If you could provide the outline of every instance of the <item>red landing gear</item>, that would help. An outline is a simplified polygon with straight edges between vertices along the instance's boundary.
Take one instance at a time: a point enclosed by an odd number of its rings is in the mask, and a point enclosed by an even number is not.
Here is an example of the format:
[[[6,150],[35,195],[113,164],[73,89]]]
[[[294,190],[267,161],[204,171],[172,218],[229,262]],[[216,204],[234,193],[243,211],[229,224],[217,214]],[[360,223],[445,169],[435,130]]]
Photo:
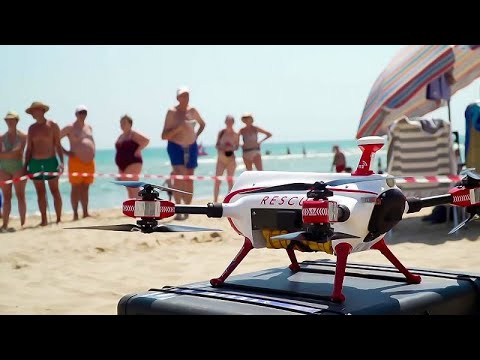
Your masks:
[[[342,291],[344,278],[346,269],[347,259],[349,254],[352,249],[351,245],[347,243],[339,243],[335,248],[336,258],[337,256],[333,292],[331,296],[331,300],[335,302],[341,303],[345,301],[345,297]]]
[[[289,268],[292,272],[296,272],[300,271],[300,267],[297,260],[294,250],[290,248],[287,248],[286,250],[288,255],[291,262],[290,266],[289,264]]]
[[[403,265],[395,256],[390,250],[387,246],[383,238],[379,241],[370,248],[378,250],[401,272],[403,274],[404,274],[408,282],[411,283],[417,284],[421,282],[421,276],[413,274],[407,269]]]
[[[351,245],[347,243],[340,243],[335,248],[335,252],[337,257],[334,284],[334,289],[331,297],[332,301],[338,302],[340,303],[345,301],[345,297],[342,292],[343,284],[346,268],[347,258],[352,249]],[[417,284],[421,282],[421,276],[413,274],[405,268],[393,254],[382,239],[371,247],[378,250],[404,275],[409,283]]]
[[[222,285],[227,278],[236,268],[245,257],[253,248],[251,241],[247,238],[245,238],[244,244],[233,260],[219,278],[215,278],[210,280],[210,284],[214,287]]]

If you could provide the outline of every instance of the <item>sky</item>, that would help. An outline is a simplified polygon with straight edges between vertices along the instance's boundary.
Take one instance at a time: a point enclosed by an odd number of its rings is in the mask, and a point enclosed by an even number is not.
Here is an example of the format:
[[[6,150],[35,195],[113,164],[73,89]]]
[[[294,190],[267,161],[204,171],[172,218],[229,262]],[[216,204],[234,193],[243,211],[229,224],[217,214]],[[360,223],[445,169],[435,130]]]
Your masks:
[[[74,108],[83,103],[89,110],[87,121],[92,125],[98,149],[112,148],[121,131],[119,125],[120,117],[127,112],[134,119],[134,128],[150,138],[152,147],[164,147],[167,143],[160,138],[167,109],[176,105],[175,92],[179,86],[187,86],[191,89],[190,102],[205,120],[206,128],[198,140],[206,145],[213,144],[227,114],[235,115],[235,128],[241,127],[240,117],[243,112],[252,112],[256,125],[273,133],[272,142],[286,142],[354,139],[365,103],[371,87],[378,76],[403,45],[325,45],[307,46],[219,45],[165,46],[161,45],[143,46],[77,46],[0,46],[0,112],[17,111],[21,117],[19,128],[25,131],[34,120],[24,110],[34,101],[41,101],[51,106],[46,118],[55,120],[62,127],[74,121]],[[467,105],[480,98],[480,79],[455,94],[451,101],[453,129],[465,134],[464,111]],[[428,115],[447,119],[447,109],[443,107]],[[6,131],[6,124],[0,123],[0,133]]]

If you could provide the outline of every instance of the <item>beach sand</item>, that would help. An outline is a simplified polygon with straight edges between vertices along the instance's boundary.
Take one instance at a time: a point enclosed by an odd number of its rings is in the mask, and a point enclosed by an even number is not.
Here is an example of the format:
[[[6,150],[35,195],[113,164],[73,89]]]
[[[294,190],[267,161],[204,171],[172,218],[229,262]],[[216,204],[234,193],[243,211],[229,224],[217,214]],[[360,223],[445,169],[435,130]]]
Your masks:
[[[67,230],[63,227],[132,223],[129,218],[123,216],[120,209],[93,211],[94,217],[73,222],[68,219],[59,225],[50,225],[44,228],[32,227],[6,234],[0,234],[0,314],[116,314],[117,303],[123,295],[169,285],[182,285],[219,276],[241,246],[243,239],[231,229],[226,219],[209,219],[200,215],[192,215],[183,224],[220,228],[225,230],[219,233],[147,234],[87,230]],[[480,273],[480,222],[473,222],[467,231],[460,231],[460,235],[447,235],[453,224],[431,225],[421,221],[421,216],[429,213],[431,209],[426,209],[419,214],[407,216],[395,229],[391,238],[387,240],[392,250],[406,266]],[[233,275],[274,267],[283,267],[289,264],[285,250],[258,249],[251,252],[237,269]],[[375,250],[351,255],[348,261],[378,264],[388,264],[387,260]],[[334,257],[321,253],[297,253],[299,261]],[[28,217],[28,225],[39,223],[39,217]],[[13,220],[11,225],[19,229],[18,220]]]

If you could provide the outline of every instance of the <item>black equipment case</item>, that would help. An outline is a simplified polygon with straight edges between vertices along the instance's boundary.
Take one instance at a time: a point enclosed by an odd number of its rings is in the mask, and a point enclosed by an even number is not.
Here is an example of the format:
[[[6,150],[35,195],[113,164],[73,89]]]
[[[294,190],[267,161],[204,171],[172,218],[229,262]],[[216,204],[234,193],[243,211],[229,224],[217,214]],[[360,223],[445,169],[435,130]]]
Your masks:
[[[348,263],[343,289],[346,299],[345,304],[337,304],[330,301],[328,295],[332,293],[335,263],[329,260],[302,261],[300,271],[294,274],[287,268],[274,268],[246,274],[229,277],[222,287],[213,288],[208,281],[181,286],[167,286],[142,293],[124,295],[118,304],[117,311],[119,315],[139,314],[162,315],[172,314],[199,315],[241,315],[245,314],[260,315],[341,315],[350,314],[355,315],[366,314],[383,315],[406,314],[428,315],[443,314],[480,314],[480,275],[465,274],[457,272],[417,269],[411,269],[413,273],[421,275],[423,281],[419,284],[407,284],[404,277],[394,267]]]

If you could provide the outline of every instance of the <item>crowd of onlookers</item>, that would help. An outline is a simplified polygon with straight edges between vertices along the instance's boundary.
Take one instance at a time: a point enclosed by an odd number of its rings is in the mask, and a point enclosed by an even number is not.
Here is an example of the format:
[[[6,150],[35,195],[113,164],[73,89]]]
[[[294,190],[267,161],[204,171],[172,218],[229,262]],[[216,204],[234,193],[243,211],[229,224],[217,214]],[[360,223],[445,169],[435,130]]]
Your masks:
[[[47,225],[47,185],[52,195],[57,223],[61,221],[62,211],[62,200],[57,176],[44,173],[63,173],[65,166],[64,160],[66,155],[71,193],[70,197],[74,220],[79,218],[78,208],[80,204],[84,217],[88,217],[89,187],[94,182],[95,164],[95,144],[92,128],[86,121],[88,110],[83,104],[75,108],[75,121],[61,129],[56,122],[46,117],[50,106],[38,101],[33,103],[25,110],[35,121],[28,129],[26,134],[17,128],[20,118],[19,114],[14,111],[8,112],[5,118],[8,129],[0,138],[0,181],[3,198],[2,214],[3,222],[0,232],[15,231],[8,226],[12,200],[12,191],[16,194],[21,225],[25,225],[26,217],[25,180],[17,180],[27,173],[35,186],[41,218],[41,226]],[[205,122],[197,109],[189,105],[190,92],[188,88],[182,87],[177,90],[176,96],[178,104],[170,108],[167,112],[161,138],[167,141],[167,150],[172,167],[171,175],[193,175],[198,165],[198,145],[197,140],[205,128]],[[246,170],[263,170],[260,145],[273,134],[256,126],[252,114],[246,113],[240,119],[246,125],[237,132],[234,128],[234,116],[228,115],[225,120],[225,128],[218,132],[216,147],[218,153],[216,169],[216,175],[221,176],[226,172],[228,176],[233,176],[237,166],[235,151],[241,147]],[[115,143],[116,153],[115,160],[120,176],[120,180],[137,180],[142,168],[142,150],[146,148],[150,141],[148,137],[133,129],[133,118],[128,115],[123,115],[120,120],[121,133]],[[176,180],[171,183],[174,188],[185,191],[191,194],[173,192],[175,203],[191,204],[193,195],[193,180]],[[214,186],[214,201],[218,201],[220,181],[216,180]],[[70,146],[68,150],[62,147],[60,140],[64,137],[68,138]],[[129,197],[137,197],[138,189],[127,188]],[[185,215],[177,214],[176,220],[186,219]],[[78,176],[73,173],[88,173],[92,176]],[[233,181],[228,179],[229,192],[233,185]],[[5,183],[5,180],[14,180],[13,183]],[[262,139],[258,139],[260,134],[266,135]]]

